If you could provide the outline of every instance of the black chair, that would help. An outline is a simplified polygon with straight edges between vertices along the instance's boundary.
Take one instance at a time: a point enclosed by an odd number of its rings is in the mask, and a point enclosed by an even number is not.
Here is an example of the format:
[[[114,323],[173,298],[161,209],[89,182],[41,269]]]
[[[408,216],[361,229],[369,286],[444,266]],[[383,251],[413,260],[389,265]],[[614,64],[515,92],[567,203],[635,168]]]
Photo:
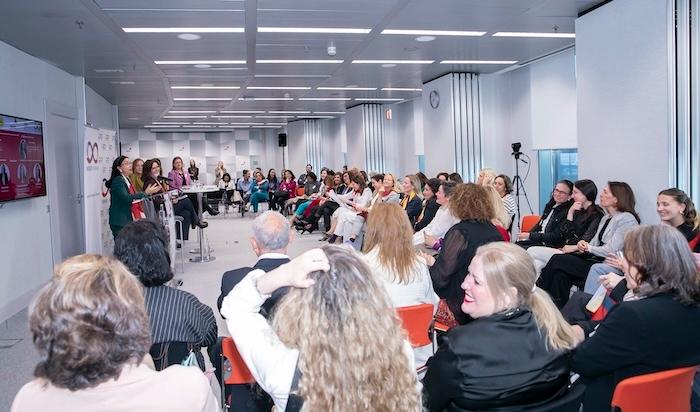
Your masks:
[[[149,351],[150,354],[153,359],[156,370],[160,371],[168,367],[168,366],[180,364],[186,359],[193,347],[191,344],[184,342],[165,342],[163,343],[157,343],[152,345]],[[202,370],[204,371],[203,365],[199,365]]]
[[[563,393],[547,403],[542,403],[519,406],[511,406],[498,408],[488,409],[488,412],[579,412],[582,402],[583,396],[585,392],[585,385],[580,383],[576,383],[566,390],[562,390]],[[481,412],[483,411],[465,410],[453,404],[446,409],[447,412]]]

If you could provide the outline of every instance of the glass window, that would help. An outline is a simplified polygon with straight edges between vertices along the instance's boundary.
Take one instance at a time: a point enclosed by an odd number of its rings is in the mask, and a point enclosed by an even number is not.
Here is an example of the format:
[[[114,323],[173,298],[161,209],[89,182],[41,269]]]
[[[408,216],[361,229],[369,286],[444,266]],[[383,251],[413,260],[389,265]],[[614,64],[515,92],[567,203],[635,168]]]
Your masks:
[[[540,213],[544,206],[550,199],[552,189],[557,181],[565,179],[575,182],[578,178],[578,158],[577,149],[556,149],[554,150],[542,150],[538,151],[539,168],[539,195]]]

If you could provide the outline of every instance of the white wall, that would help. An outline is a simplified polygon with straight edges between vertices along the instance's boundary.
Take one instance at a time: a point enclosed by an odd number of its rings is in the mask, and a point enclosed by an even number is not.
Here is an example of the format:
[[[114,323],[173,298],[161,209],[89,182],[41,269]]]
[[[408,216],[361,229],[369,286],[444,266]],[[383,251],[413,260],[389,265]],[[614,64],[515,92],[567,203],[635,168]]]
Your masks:
[[[669,142],[668,87],[671,80],[668,70],[667,17],[665,0],[615,0],[583,16],[576,21],[578,103],[578,133],[579,175],[592,178],[600,187],[610,180],[627,181],[635,192],[638,210],[644,223],[659,222],[655,210],[655,200],[657,192],[669,186]]]
[[[3,232],[4,245],[0,250],[0,320],[6,319],[25,307],[37,290],[51,277],[53,261],[48,207],[51,199],[57,196],[58,187],[49,184],[47,188],[49,196],[9,202],[0,206],[0,226]],[[76,78],[44,62],[18,50],[0,41],[0,113],[37,120],[45,121],[45,101],[50,100],[74,108],[76,107]],[[56,174],[57,160],[51,158],[51,141],[56,138],[49,132],[44,136],[47,178]]]
[[[424,144],[425,164],[425,174],[430,177],[435,177],[437,173],[445,171],[451,172],[456,170],[455,157],[455,146],[454,142],[455,136],[453,115],[452,80],[450,75],[446,75],[423,85],[422,99],[423,125],[423,138],[428,144]],[[437,91],[440,97],[440,104],[435,110],[431,107],[429,99],[431,91]]]
[[[347,159],[349,168],[356,167],[362,170],[365,168],[365,150],[364,131],[362,105],[359,105],[346,110],[346,116],[345,114],[346,124],[347,154]]]
[[[344,116],[338,118],[330,119],[321,121],[322,157],[324,160],[324,166],[328,167],[333,170],[341,170],[343,164],[343,160],[341,148],[341,141],[345,131],[346,124]]]
[[[288,123],[287,128],[288,155],[287,162],[288,169],[291,169],[295,175],[298,175],[304,171],[307,163],[306,154],[306,142],[304,134],[304,121],[296,121]]]
[[[398,176],[402,176],[414,173],[418,171],[418,160],[416,152],[417,140],[415,113],[417,105],[419,114],[422,103],[421,99],[416,99],[405,102],[386,106],[385,109],[390,108],[392,111],[392,120],[385,120],[385,151],[392,155],[391,162],[387,162],[387,168],[386,172],[390,172]],[[422,138],[422,123],[421,126],[420,134]]]
[[[96,128],[101,128],[118,131],[119,125],[118,126],[117,108],[89,87],[85,86],[85,96],[86,122]]]

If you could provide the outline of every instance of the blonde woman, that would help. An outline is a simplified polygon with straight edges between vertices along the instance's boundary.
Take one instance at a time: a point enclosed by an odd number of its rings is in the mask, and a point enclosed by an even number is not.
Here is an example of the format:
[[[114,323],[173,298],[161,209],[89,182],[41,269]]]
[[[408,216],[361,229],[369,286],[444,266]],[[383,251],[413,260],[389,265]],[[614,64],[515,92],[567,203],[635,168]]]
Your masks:
[[[289,403],[306,411],[421,411],[421,404],[411,348],[404,338],[398,317],[381,285],[356,253],[339,246],[327,246],[308,252],[270,272],[254,269],[224,299],[221,312],[226,317],[229,330],[245,362],[259,385],[272,397],[277,410],[284,411]],[[259,314],[260,306],[274,291],[289,286],[289,292],[278,302],[271,325]]]
[[[214,185],[218,186],[219,182],[223,177],[223,175],[228,172],[224,166],[224,164],[222,160],[218,161],[217,165],[214,171],[215,173],[215,178]]]
[[[535,286],[537,275],[532,260],[520,246],[503,242],[498,242],[479,247],[469,266],[469,272],[461,286],[464,292],[461,310],[473,318],[473,322],[451,329],[447,341],[440,347],[430,363],[424,381],[424,395],[428,411],[459,410],[479,410],[497,408],[516,410],[523,406],[539,404],[555,397],[567,387],[569,375],[569,353],[576,345],[577,339],[572,326],[568,325],[546,293]]]
[[[500,228],[505,229],[501,232],[506,232],[509,227],[511,222],[511,218],[508,214],[505,208],[502,200],[500,195],[496,189],[493,185],[488,185],[490,186],[485,186],[489,194],[490,204],[491,202],[494,212],[494,218],[492,221],[493,224]],[[509,240],[509,238],[505,240]]]
[[[434,291],[428,267],[412,245],[412,227],[403,209],[398,204],[379,204],[374,207],[367,220],[363,249],[365,253],[364,258],[372,273],[376,275],[385,288],[394,307],[410,306],[425,303],[431,303],[436,309],[439,299]],[[432,354],[432,344],[414,349],[415,361],[416,365],[422,366]]]
[[[148,316],[140,283],[123,264],[113,258],[94,255],[77,255],[56,266],[53,278],[39,293],[29,309],[29,323],[34,344],[38,351],[39,362],[34,369],[35,379],[24,386],[15,397],[11,411],[17,412],[45,410],[48,404],[53,412],[84,412],[100,410],[121,411],[149,411],[164,410],[176,412],[213,412],[219,410],[218,402],[212,393],[208,380],[198,368],[175,365],[160,372],[155,371],[149,351],[151,344]]]
[[[480,170],[476,183],[477,185],[484,186],[493,186],[495,179],[497,175],[493,169],[487,168],[483,168],[485,169]]]
[[[403,191],[400,204],[409,218],[411,225],[413,225],[421,211],[423,197],[420,184],[420,181],[416,175],[406,175],[402,181],[402,187]]]

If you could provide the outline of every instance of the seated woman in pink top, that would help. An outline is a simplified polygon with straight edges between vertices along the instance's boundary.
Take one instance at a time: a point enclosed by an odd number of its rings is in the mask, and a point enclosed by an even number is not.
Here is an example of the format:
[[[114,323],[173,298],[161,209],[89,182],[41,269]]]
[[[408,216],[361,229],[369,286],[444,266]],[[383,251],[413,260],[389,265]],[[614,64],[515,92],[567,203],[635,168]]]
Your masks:
[[[170,188],[180,190],[185,186],[190,186],[192,182],[191,177],[187,170],[184,169],[184,164],[182,158],[178,156],[173,158],[172,165],[172,170],[168,173],[168,177],[171,181],[169,183]],[[219,211],[211,208],[206,199],[206,194],[205,198],[201,201],[205,212],[207,212],[212,216],[218,215]],[[199,212],[199,206],[196,194],[188,194],[188,195],[197,212]]]

